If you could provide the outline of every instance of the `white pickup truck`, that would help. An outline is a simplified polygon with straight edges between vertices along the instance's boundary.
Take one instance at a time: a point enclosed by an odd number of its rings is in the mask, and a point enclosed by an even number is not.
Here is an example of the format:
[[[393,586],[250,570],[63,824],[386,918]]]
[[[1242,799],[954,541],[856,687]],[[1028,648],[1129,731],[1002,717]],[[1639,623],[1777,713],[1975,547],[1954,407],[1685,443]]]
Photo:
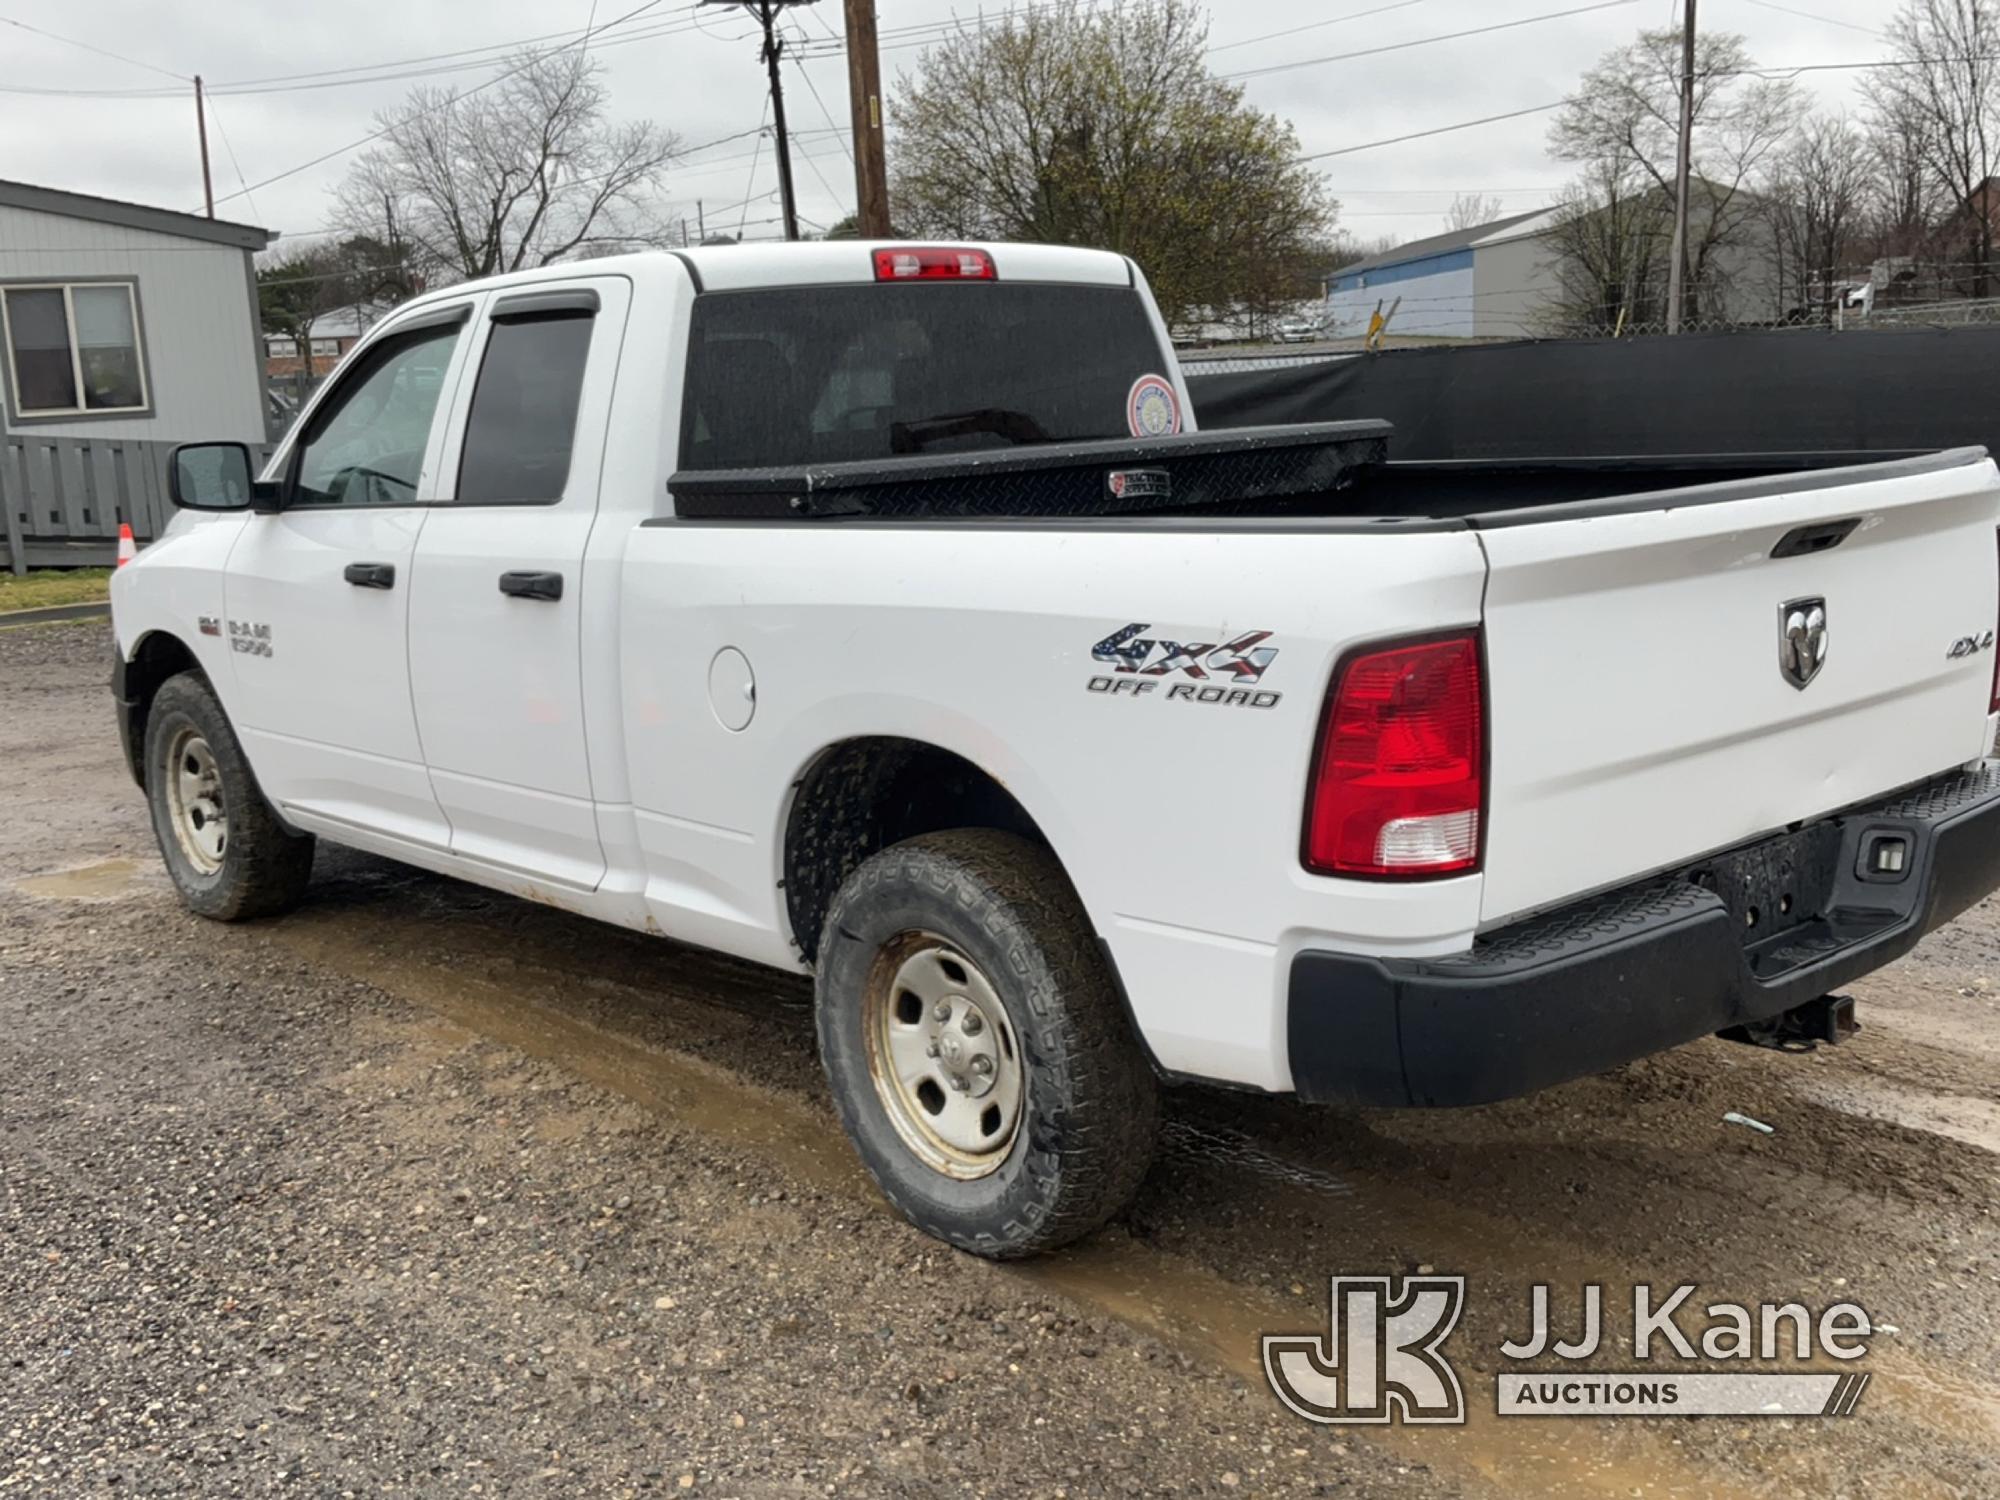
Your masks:
[[[173,461],[176,524],[114,580],[118,722],[172,878],[192,911],[223,920],[278,913],[302,899],[317,837],[816,978],[821,1051],[842,1119],[883,1191],[919,1226],[982,1255],[1022,1255],[1072,1240],[1120,1209],[1146,1169],[1164,1077],[1372,1105],[1477,1104],[1553,1084],[1719,1031],[1776,1044],[1840,1030],[1838,990],[2000,885],[2000,776],[1992,763],[2000,485],[1979,449],[1818,471],[1778,456],[1615,464],[1398,465],[1379,422],[1203,433],[1141,273],[1118,255],[1041,246],[843,243],[645,254],[548,268],[424,294],[369,332],[256,477],[240,444],[185,446]]]

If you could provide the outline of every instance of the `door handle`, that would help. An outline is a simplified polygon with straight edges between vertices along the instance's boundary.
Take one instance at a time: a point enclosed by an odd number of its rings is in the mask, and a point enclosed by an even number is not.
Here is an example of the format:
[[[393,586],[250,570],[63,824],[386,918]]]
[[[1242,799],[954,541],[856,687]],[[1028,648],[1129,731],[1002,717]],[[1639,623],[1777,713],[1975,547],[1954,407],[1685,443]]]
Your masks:
[[[392,564],[360,562],[348,564],[343,571],[346,583],[359,587],[378,589],[393,589],[395,581],[395,568]]]
[[[563,594],[563,575],[558,572],[524,570],[504,572],[499,579],[499,591],[505,595],[530,599],[553,601],[560,600]]]

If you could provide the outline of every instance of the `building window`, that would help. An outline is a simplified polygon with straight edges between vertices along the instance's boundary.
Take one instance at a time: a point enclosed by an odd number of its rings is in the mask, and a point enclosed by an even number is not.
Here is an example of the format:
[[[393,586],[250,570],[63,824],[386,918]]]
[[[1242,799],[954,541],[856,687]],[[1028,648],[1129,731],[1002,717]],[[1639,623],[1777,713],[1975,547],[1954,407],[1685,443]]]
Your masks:
[[[4,316],[6,350],[17,417],[38,417],[144,411],[149,407],[133,282],[81,282],[65,284],[9,285],[0,290],[0,315]]]

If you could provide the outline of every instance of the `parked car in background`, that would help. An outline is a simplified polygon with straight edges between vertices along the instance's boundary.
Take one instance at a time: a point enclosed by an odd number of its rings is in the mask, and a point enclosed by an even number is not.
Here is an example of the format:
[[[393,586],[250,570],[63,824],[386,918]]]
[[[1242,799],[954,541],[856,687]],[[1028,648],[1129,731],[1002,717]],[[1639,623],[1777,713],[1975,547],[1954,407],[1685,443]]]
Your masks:
[[[1275,341],[1282,344],[1309,343],[1317,340],[1323,336],[1321,325],[1316,321],[1303,317],[1293,317],[1280,321],[1274,332]]]

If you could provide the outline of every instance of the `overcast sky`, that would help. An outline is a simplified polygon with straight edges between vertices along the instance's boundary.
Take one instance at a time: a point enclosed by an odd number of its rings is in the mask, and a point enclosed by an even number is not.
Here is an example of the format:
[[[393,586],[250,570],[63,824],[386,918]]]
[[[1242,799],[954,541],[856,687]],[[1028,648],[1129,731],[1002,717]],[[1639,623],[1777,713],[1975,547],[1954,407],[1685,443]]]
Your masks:
[[[295,234],[324,225],[350,150],[262,187],[255,186],[356,141],[417,79],[304,87],[264,84],[273,77],[410,62],[407,69],[460,67],[422,81],[472,85],[495,71],[481,49],[580,32],[593,12],[590,0],[325,0],[312,4],[241,0],[0,0],[0,49],[0,177],[194,211],[202,189],[191,90],[171,77],[201,73],[211,88],[210,134],[219,215]],[[1637,0],[1479,35],[1348,59],[1318,60],[1584,6],[1582,0],[1211,0],[1211,64],[1221,73],[1283,67],[1244,79],[1250,101],[1293,122],[1304,152],[1323,152],[1558,100],[1598,55],[1678,16],[1677,0]],[[776,174],[769,146],[752,159],[766,88],[751,25],[732,7],[662,0],[590,44],[606,65],[615,115],[654,118],[691,145],[738,137],[691,153],[666,183],[675,205],[704,204],[710,228],[769,235],[777,228]],[[1321,164],[1353,234],[1410,239],[1437,232],[1455,192],[1476,191],[1500,198],[1508,213],[1544,205],[1566,172],[1544,154],[1547,113],[1325,159]],[[800,62],[785,75],[802,216],[823,227],[852,209],[852,168],[831,125],[847,122],[846,66],[832,39],[842,26],[840,0],[821,0],[790,12],[786,29],[801,40]],[[1883,56],[1878,26],[1891,0],[1700,0],[1703,29],[1739,31],[1765,66],[1852,62]],[[959,0],[877,0],[886,89],[922,56],[918,43],[939,23],[977,24],[982,7]],[[1852,109],[1858,72],[1804,75],[1802,82],[1827,104]],[[642,0],[598,0],[598,25],[632,11]],[[105,97],[101,91],[156,91],[165,97]]]

